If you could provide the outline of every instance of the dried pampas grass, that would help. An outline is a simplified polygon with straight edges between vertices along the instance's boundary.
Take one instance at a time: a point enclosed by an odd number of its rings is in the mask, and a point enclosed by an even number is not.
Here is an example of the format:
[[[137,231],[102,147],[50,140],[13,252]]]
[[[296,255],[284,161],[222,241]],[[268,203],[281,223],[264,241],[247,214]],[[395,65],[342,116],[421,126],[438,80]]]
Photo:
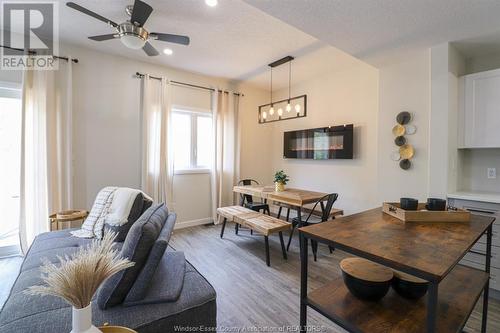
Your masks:
[[[119,252],[113,248],[113,244],[116,234],[106,231],[102,240],[94,240],[88,246],[80,248],[78,252],[70,256],[58,257],[59,261],[58,265],[49,262],[45,260],[41,268],[44,285],[38,285],[29,287],[25,292],[32,295],[51,295],[63,298],[74,307],[78,309],[83,308],[89,305],[93,296],[101,284],[108,278],[120,271],[135,265],[130,260],[121,257]]]

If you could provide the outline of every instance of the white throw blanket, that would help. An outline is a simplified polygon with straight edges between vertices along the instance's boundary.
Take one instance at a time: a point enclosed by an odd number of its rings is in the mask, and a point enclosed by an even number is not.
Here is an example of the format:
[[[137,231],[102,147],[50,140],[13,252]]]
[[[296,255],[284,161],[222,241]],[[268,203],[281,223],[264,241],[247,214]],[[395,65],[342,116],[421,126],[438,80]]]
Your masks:
[[[116,226],[120,226],[127,223],[130,212],[137,195],[142,192],[140,190],[122,187],[120,187],[115,191],[112,202],[107,215],[104,220],[105,224]]]
[[[151,198],[140,190],[122,187],[104,187],[98,194],[89,215],[82,225],[81,230],[71,231],[72,235],[82,238],[102,238],[104,225],[105,224],[116,226],[122,225],[128,222],[128,217],[132,208],[133,204],[139,193],[142,193],[145,198],[152,200]]]
[[[104,219],[107,215],[112,202],[114,194],[118,187],[106,187],[101,189],[97,195],[89,215],[85,220],[80,230],[71,231],[71,235],[82,238],[87,238],[102,237],[102,229],[104,225]]]

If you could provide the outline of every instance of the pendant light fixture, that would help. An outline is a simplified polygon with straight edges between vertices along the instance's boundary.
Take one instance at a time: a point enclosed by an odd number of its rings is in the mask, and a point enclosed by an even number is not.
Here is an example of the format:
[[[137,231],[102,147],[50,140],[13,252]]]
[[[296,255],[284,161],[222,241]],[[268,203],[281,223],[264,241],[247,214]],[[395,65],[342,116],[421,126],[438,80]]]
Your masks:
[[[270,105],[269,114],[272,116],[274,113],[274,109],[272,96],[273,90],[273,83],[272,68],[271,66],[270,79]]]
[[[290,102],[291,94],[291,65],[292,61],[289,61],[289,71],[288,94],[288,99],[286,107],[286,111],[289,112],[291,111],[291,106]]]
[[[270,99],[269,104],[259,106],[259,123],[264,123],[296,118],[305,117],[307,112],[307,96],[303,95],[294,97],[291,96],[291,87],[292,69],[291,62],[295,59],[291,56],[287,56],[269,64],[270,70]],[[288,63],[288,98],[283,100],[277,101],[273,101],[273,68],[282,65]]]

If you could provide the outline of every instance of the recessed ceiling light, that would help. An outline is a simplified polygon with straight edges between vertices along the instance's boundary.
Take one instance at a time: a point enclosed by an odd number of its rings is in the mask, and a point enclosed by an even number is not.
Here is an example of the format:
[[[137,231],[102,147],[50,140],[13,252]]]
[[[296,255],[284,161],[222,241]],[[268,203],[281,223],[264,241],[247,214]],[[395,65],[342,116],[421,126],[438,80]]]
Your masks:
[[[168,48],[165,48],[163,51],[163,53],[167,55],[171,55],[173,54],[173,50]]]
[[[214,7],[218,4],[218,0],[205,0],[205,2],[208,6],[213,7]]]

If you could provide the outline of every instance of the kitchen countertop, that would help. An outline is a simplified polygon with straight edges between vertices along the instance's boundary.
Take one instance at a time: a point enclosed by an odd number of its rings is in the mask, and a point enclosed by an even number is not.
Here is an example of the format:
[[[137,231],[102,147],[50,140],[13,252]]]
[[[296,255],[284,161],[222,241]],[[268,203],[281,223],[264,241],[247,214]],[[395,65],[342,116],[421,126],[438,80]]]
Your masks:
[[[467,191],[458,191],[456,192],[450,193],[446,196],[449,198],[467,200],[484,202],[493,203],[500,203],[500,193],[494,192]]]

